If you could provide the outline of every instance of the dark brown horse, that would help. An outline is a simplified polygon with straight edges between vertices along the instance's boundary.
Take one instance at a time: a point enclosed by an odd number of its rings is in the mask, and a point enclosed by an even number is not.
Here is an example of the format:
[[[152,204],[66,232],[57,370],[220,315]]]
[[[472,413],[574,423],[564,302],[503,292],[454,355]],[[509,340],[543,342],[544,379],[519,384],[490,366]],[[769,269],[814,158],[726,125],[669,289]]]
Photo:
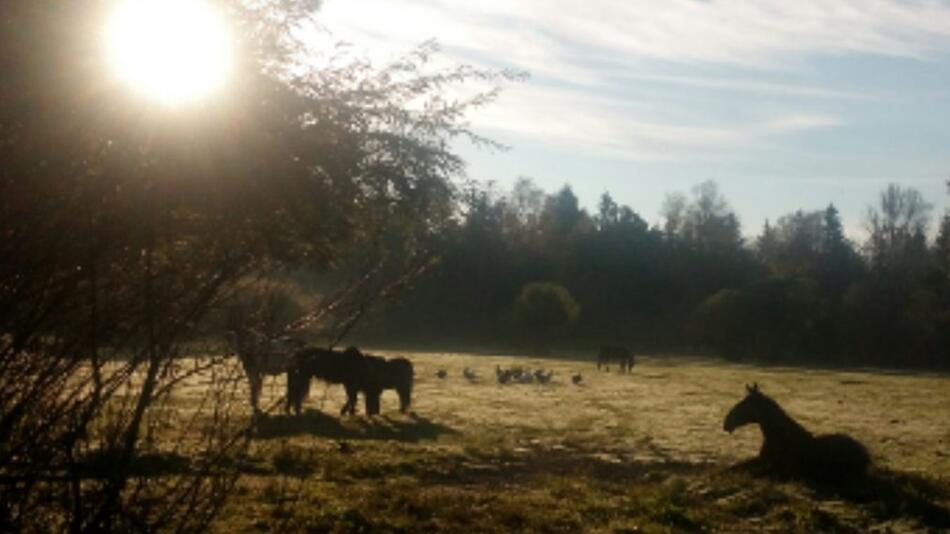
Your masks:
[[[835,482],[847,481],[864,475],[870,464],[870,457],[865,447],[858,441],[844,434],[831,434],[815,436],[792,418],[772,399],[761,392],[756,384],[747,387],[747,396],[729,411],[724,421],[723,429],[730,433],[735,429],[748,424],[758,424],[763,436],[763,441],[758,458],[766,468],[782,474]]]
[[[621,372],[630,372],[634,365],[634,355],[627,347],[608,345],[604,345],[599,350],[597,358],[597,369],[600,371],[602,364],[606,370],[610,361],[615,361],[619,364]]]
[[[352,346],[343,352],[328,349],[308,348],[298,352],[295,356],[287,374],[287,400],[286,409],[299,414],[308,392],[311,379],[316,378],[332,384],[342,384],[346,392],[347,400],[341,410],[341,414],[354,414],[359,391],[364,394],[365,406],[367,415],[378,415],[380,411],[380,396],[385,389],[396,389],[400,399],[400,411],[406,412],[410,406],[414,375],[413,367],[410,361],[402,357],[388,360],[381,357],[364,354]]]

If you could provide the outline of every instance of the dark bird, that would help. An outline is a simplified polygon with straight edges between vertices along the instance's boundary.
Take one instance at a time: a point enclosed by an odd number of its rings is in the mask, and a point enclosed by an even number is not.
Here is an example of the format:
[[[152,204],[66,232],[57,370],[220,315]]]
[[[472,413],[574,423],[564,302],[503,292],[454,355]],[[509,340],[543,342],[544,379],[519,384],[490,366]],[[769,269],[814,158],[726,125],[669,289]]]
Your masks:
[[[579,372],[578,374],[574,374],[572,377],[572,382],[577,385],[582,384],[580,383],[584,380],[582,376]]]
[[[463,376],[467,379],[471,381],[473,381],[477,378],[475,372],[470,369],[466,367],[463,371]]]
[[[549,384],[553,376],[554,372],[553,370],[546,373],[541,369],[538,369],[535,373],[535,378],[539,384]]]
[[[437,377],[441,379],[445,379],[447,376],[447,372],[443,369],[439,369],[436,374]]]

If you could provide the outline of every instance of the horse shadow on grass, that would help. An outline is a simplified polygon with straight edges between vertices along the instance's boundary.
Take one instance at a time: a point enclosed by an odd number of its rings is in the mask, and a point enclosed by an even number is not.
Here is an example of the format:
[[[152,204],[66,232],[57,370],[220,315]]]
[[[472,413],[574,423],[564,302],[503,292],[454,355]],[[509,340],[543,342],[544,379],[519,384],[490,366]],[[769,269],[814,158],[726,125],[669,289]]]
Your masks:
[[[255,435],[259,439],[270,439],[304,435],[341,440],[389,440],[410,443],[434,440],[441,436],[459,434],[456,430],[413,413],[393,417],[387,416],[341,419],[316,410],[308,410],[299,415],[272,415],[258,422]]]
[[[841,482],[818,481],[805,477],[794,477],[769,470],[757,457],[734,465],[727,471],[741,472],[752,476],[781,482],[794,481],[804,485],[820,500],[846,500],[867,510],[872,516],[881,521],[886,521],[901,518],[913,518],[929,529],[941,530],[950,529],[950,510],[943,504],[950,501],[950,485],[937,482],[916,474],[896,471],[880,467],[873,467],[864,476]]]

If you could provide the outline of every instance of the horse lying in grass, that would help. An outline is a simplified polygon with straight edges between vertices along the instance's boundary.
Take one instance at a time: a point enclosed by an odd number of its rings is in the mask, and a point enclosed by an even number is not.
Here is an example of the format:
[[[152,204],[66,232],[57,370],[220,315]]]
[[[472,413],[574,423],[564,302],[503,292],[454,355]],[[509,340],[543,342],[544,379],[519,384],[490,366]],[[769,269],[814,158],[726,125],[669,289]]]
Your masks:
[[[621,372],[631,372],[634,365],[634,356],[630,350],[625,347],[620,346],[604,345],[599,350],[597,358],[597,369],[600,371],[602,364],[606,370],[610,361],[615,361],[619,364]]]
[[[395,389],[399,395],[401,412],[405,413],[410,406],[414,375],[413,365],[405,358],[386,359],[378,356],[364,354],[352,346],[343,352],[310,347],[296,353],[287,373],[287,388],[286,411],[300,414],[303,402],[309,393],[311,379],[316,378],[331,384],[343,384],[346,393],[347,401],[341,409],[341,415],[353,415],[359,392],[364,393],[366,415],[378,415],[380,411],[380,400],[382,392],[387,389]]]
[[[839,483],[861,477],[866,473],[871,461],[866,448],[858,441],[844,434],[813,435],[791,417],[772,399],[761,392],[756,384],[747,387],[747,396],[729,411],[724,421],[723,429],[730,433],[735,429],[748,424],[758,424],[763,436],[763,441],[758,458],[764,467],[776,473],[822,481]]]

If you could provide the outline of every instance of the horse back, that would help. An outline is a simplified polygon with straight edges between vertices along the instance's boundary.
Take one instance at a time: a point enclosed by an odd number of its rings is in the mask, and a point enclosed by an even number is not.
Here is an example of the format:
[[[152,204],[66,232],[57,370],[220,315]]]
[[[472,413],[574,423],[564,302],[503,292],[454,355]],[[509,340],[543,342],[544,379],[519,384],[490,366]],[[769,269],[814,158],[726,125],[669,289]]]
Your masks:
[[[297,352],[294,357],[294,367],[301,369],[309,375],[329,383],[339,384],[349,382],[349,377],[354,374],[355,363],[351,361],[351,357],[333,350],[311,347]]]
[[[813,443],[811,458],[818,472],[827,476],[832,476],[837,478],[864,475],[871,463],[870,455],[864,445],[855,439],[845,434],[837,433],[816,436]]]
[[[234,333],[229,333],[229,343],[233,344],[244,369],[248,374],[261,375],[276,375],[281,374],[288,370],[294,359],[295,354],[304,347],[303,342],[290,336],[285,336],[278,338],[268,338],[256,334],[252,340],[240,339]]]
[[[408,378],[410,382],[414,375],[414,369],[412,363],[407,359],[402,357],[398,357],[387,361],[387,365],[389,374],[394,377],[398,377],[403,380]]]

